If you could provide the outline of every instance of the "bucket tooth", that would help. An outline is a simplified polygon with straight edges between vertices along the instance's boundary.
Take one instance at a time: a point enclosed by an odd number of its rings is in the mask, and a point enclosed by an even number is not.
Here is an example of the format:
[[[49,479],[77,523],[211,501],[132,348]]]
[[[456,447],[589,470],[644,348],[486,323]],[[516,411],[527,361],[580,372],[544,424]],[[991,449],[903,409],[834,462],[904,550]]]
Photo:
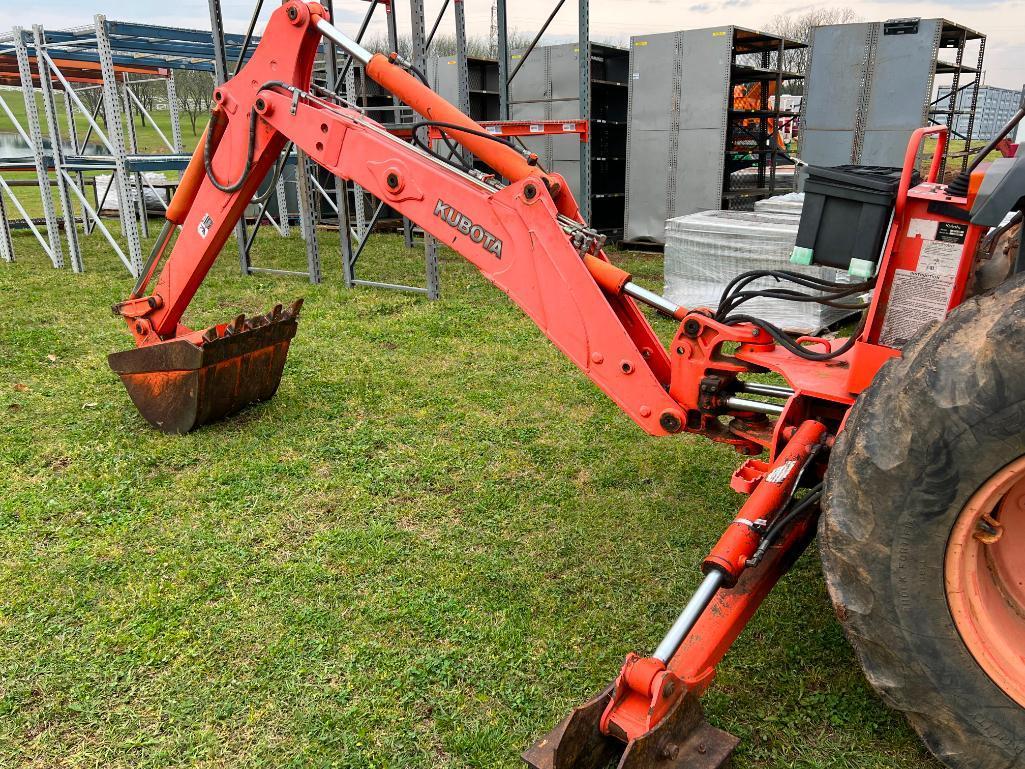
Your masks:
[[[601,719],[612,698],[613,686],[576,709],[554,729],[525,752],[522,757],[530,769],[603,769],[614,766],[618,769],[725,769],[730,765],[731,756],[739,741],[736,737],[711,725],[706,721],[698,698],[690,692],[679,698],[656,727],[626,744],[601,732],[600,725]]]
[[[184,433],[233,413],[252,403],[272,398],[279,385],[291,340],[298,329],[295,317],[282,314],[275,320],[247,328],[244,315],[239,316],[218,335],[217,326],[207,329],[198,344],[184,338],[173,339],[108,355],[108,364],[118,374],[141,415],[157,429],[170,433]]]

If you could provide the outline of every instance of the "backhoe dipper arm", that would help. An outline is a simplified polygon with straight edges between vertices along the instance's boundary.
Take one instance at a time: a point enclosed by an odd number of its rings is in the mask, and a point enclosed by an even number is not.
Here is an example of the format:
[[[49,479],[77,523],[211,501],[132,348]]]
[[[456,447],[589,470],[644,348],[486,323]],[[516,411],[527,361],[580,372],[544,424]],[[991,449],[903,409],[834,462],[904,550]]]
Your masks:
[[[201,145],[170,212],[183,228],[150,296],[141,296],[148,277],[144,274],[132,298],[118,306],[141,346],[184,338],[197,345],[204,344],[204,335],[179,325],[180,318],[258,186],[274,164],[286,139],[331,173],[353,181],[465,257],[527,313],[552,342],[649,434],[660,435],[679,430],[684,412],[667,392],[670,373],[667,353],[630,297],[603,290],[570,238],[582,225],[573,197],[559,176],[543,172],[510,147],[483,137],[452,130],[450,135],[511,181],[501,190],[457,169],[404,142],[361,113],[315,97],[308,93],[313,60],[322,32],[358,48],[328,23],[326,12],[317,4],[292,1],[275,11],[253,57],[235,78],[216,89],[209,164],[216,182],[204,171]],[[365,54],[367,74],[430,120],[440,120],[483,133],[483,129],[385,56]],[[595,258],[605,262],[605,255],[595,248]]]

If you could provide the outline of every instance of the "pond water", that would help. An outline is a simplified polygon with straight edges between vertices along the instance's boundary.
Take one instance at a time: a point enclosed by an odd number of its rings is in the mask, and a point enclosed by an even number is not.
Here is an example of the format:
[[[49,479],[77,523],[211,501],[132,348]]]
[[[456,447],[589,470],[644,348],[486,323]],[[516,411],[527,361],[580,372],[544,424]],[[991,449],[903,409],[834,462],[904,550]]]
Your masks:
[[[0,131],[0,159],[31,157],[31,150],[18,133]],[[102,145],[91,143],[79,154],[86,155],[97,155],[104,154]],[[64,143],[64,150],[66,154],[73,154],[73,149],[70,144]],[[44,138],[44,147],[49,150],[50,146],[48,139]]]

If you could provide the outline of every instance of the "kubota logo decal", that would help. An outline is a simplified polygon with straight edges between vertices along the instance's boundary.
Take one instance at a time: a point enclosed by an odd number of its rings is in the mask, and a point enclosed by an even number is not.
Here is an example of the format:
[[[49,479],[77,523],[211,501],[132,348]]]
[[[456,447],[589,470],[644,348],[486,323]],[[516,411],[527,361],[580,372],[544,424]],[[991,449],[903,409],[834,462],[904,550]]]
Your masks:
[[[455,229],[500,259],[502,255],[502,241],[481,226],[474,223],[466,216],[439,198],[436,204],[434,214]]]

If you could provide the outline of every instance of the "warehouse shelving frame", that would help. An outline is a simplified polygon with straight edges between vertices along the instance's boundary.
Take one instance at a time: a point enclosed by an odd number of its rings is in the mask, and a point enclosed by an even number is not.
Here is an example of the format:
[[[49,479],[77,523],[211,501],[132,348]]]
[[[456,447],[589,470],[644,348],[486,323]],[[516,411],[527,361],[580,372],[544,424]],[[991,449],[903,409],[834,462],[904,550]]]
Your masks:
[[[148,235],[144,171],[183,171],[191,156],[183,153],[178,103],[171,69],[214,72],[215,45],[206,31],[111,20],[98,13],[90,27],[52,31],[36,24],[31,31],[18,27],[0,41],[0,59],[14,57],[25,103],[27,128],[21,126],[6,105],[0,105],[30,148],[44,212],[46,240],[32,222],[27,223],[56,267],[65,265],[59,225],[63,223],[72,270],[84,270],[73,207],[78,203],[86,235],[98,229],[133,276],[138,277],[143,265],[141,237]],[[171,138],[166,137],[133,89],[132,73],[165,78],[168,106],[171,116]],[[156,127],[169,152],[147,155],[137,153],[135,114]],[[100,214],[110,188],[117,189],[122,242],[105,226]],[[95,208],[85,195],[84,174],[109,170],[112,179],[102,199],[94,194]],[[249,43],[236,34],[222,40],[226,52],[241,57]],[[85,88],[99,88],[102,97],[91,111],[80,97]],[[58,117],[56,93],[61,91],[68,142],[73,152],[65,152],[65,138]],[[41,98],[51,150],[44,151],[43,127],[36,100],[37,89]],[[91,135],[95,135],[106,154],[97,156],[83,153]],[[59,221],[51,194],[50,176],[52,172],[63,216]],[[0,234],[6,257],[14,258],[8,231]],[[89,126],[86,137],[78,138],[76,111]],[[95,74],[91,80],[82,75],[89,68]],[[6,182],[3,190],[14,198]],[[74,85],[91,82],[80,89]],[[97,121],[102,114],[104,127]]]
[[[500,120],[509,120],[511,103],[509,85],[535,50],[539,42],[567,0],[558,0],[551,12],[521,56],[515,68],[510,73],[511,61],[508,40],[508,25],[507,0],[496,0],[496,21]],[[583,219],[589,222],[592,216],[591,203],[592,197],[591,142],[581,142],[579,153],[579,174],[578,203]],[[579,113],[578,118],[590,122],[592,118],[591,85],[591,72],[589,56],[578,56],[579,64],[578,73]],[[578,38],[576,45],[579,51],[590,51],[590,25],[589,0],[577,0]]]

